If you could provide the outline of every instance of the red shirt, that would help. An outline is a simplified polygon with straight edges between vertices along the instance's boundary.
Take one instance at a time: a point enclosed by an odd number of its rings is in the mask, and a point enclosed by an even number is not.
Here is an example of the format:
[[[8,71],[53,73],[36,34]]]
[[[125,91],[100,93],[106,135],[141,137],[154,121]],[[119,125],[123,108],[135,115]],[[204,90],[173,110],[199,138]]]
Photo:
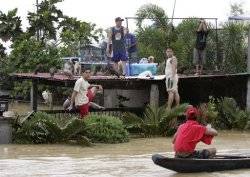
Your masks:
[[[187,120],[186,123],[183,124],[179,126],[174,144],[174,151],[180,153],[193,153],[198,142],[199,143],[201,141],[205,143],[206,144],[211,144],[211,143],[213,136],[211,136],[205,135],[206,129],[206,127],[202,125],[201,125],[196,121],[191,120]]]

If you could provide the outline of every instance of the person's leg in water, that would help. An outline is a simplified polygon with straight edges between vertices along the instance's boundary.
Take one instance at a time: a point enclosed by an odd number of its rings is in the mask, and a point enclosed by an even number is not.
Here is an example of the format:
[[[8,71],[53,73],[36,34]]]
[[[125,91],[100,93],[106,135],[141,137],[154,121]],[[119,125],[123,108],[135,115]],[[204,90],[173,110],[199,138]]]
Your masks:
[[[169,109],[170,110],[172,106],[174,99],[174,93],[172,91],[168,91],[168,104],[167,109]]]

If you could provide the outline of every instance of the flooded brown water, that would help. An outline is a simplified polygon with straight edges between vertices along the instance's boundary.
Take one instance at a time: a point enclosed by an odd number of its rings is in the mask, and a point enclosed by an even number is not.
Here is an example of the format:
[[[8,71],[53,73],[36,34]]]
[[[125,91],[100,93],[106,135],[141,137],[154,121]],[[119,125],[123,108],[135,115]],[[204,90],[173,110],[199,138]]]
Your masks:
[[[9,104],[9,110],[15,112],[17,114],[21,115],[28,114],[26,113],[32,111],[31,106],[29,103],[26,103],[14,101],[10,101]],[[49,105],[45,104],[38,104],[38,110],[50,110]],[[59,109],[63,109],[62,106],[60,106],[56,105],[58,106],[53,106],[54,111],[55,110]]]
[[[68,177],[96,176],[100,177],[141,176],[149,177],[153,176],[160,177],[201,177],[199,176],[208,177],[237,177],[250,176],[250,170],[242,170],[211,173],[187,174],[179,174],[154,165],[151,159],[151,155],[157,153],[168,155],[172,155],[172,147],[170,138],[151,138],[141,139],[132,139],[130,142],[122,144],[98,144],[93,147],[85,147],[65,145],[0,145],[0,177]],[[250,155],[250,133],[234,132],[220,132],[220,134],[215,140],[213,146],[217,147],[220,154],[239,154]],[[207,146],[200,144],[198,147],[199,149]]]
[[[80,177],[85,176],[89,177],[93,176],[102,177],[117,177],[134,176],[138,177],[142,176],[149,177],[153,176],[158,177],[215,177],[245,177],[250,176],[250,170],[242,170],[213,173],[185,174],[179,174],[154,165],[151,159],[152,154],[159,153],[166,155],[173,156],[172,147],[170,138],[149,138],[145,139],[142,138],[138,139],[131,139],[130,142],[122,144],[98,144],[93,147],[87,147],[64,145],[0,145],[0,177]],[[220,154],[237,154],[250,155],[250,133],[224,131],[226,132],[220,132],[220,134],[215,140],[212,147],[217,147]],[[24,114],[30,110],[30,106],[27,104],[14,103],[10,104],[9,108],[19,114]],[[47,105],[40,105],[39,109],[48,109]],[[198,148],[203,148],[208,146],[199,144]]]

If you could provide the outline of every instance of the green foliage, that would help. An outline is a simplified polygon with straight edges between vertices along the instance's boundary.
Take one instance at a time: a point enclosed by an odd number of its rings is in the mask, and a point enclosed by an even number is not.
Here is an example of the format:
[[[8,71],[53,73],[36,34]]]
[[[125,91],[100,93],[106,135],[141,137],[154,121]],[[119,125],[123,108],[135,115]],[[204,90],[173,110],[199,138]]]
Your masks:
[[[172,39],[172,27],[168,22],[167,16],[164,10],[160,7],[156,5],[152,4],[145,4],[147,5],[143,5],[137,12],[136,15],[138,18],[137,23],[138,29],[136,33],[137,33],[138,46],[139,50],[139,56],[142,57],[147,57],[152,55],[156,58],[156,62],[162,62],[165,57],[165,52],[164,52],[167,46],[169,46],[170,42]],[[143,21],[148,18],[152,20],[153,24],[151,25],[142,25]]]
[[[209,102],[207,103],[202,103],[199,107],[199,109],[201,114],[198,118],[198,121],[203,124],[207,124],[207,123],[215,125],[219,124],[218,123],[218,115],[219,113],[217,109],[217,103],[215,98],[210,96],[209,98]]]
[[[86,118],[85,119],[84,121],[86,125],[86,133],[87,137],[91,139],[91,141],[95,142],[106,143],[120,143],[129,141],[128,137],[128,133],[125,129],[123,124],[121,120],[115,117],[107,116],[91,115]]]
[[[4,41],[6,41],[10,39],[11,38],[15,39],[17,37],[22,33],[21,24],[21,20],[19,16],[17,16],[17,8],[14,9],[9,11],[5,15],[4,13],[0,11],[0,38]]]
[[[125,113],[123,117],[123,121],[126,126],[127,129],[137,129],[146,136],[157,135],[165,135],[169,136],[172,135],[172,129],[175,129],[176,124],[176,118],[183,115],[185,110],[187,106],[187,104],[182,104],[182,105],[175,107],[174,108],[170,110],[166,110],[166,106],[159,107],[155,107],[147,106],[143,117],[139,117],[136,115],[132,113]]]
[[[2,79],[2,77],[7,75],[6,64],[7,66],[6,59],[6,55],[5,51],[6,49],[0,42],[0,79]]]
[[[225,60],[223,64],[223,70],[229,73],[246,72],[247,63],[246,56],[246,48],[247,44],[245,42],[245,36],[246,38],[245,30],[245,26],[243,23],[233,22],[228,22],[223,25],[222,37],[221,38],[223,41],[223,49],[225,57]]]
[[[137,32],[137,36],[139,52],[139,56],[143,57],[154,56],[156,62],[162,62],[165,57],[165,53],[164,52],[169,42],[169,38],[167,34],[164,30],[157,28],[151,27],[147,27],[145,28],[139,29]]]
[[[165,116],[161,119],[160,124],[161,129],[162,131],[162,135],[168,136],[172,136],[175,132],[177,127],[177,118],[181,116],[184,116],[184,114],[188,105],[189,104],[185,103],[170,109],[172,110],[167,110]]]
[[[195,44],[196,36],[196,32],[198,24],[198,20],[194,19],[186,19],[188,20],[183,20],[176,28],[174,31],[177,40],[172,42],[172,46],[175,52],[177,59],[178,57],[178,62],[179,68],[189,68],[192,66],[193,58],[193,51]]]
[[[52,45],[46,45],[40,41],[38,41],[35,39],[29,36],[29,34],[23,34],[19,39],[14,42],[12,46],[13,50],[10,55],[9,58],[11,64],[10,67],[12,67],[13,71],[11,72],[33,72],[37,65],[39,64],[43,65],[43,67],[45,71],[49,71],[50,66],[51,67],[57,67],[61,66],[61,62],[59,53],[57,48],[56,48]]]
[[[25,99],[28,99],[30,95],[30,89],[32,85],[31,81],[24,81],[22,82],[14,82],[13,85],[14,87],[12,91],[11,90],[11,95],[14,97],[21,97]]]
[[[36,32],[39,31],[40,39],[46,40],[47,39],[56,39],[57,31],[57,29],[59,25],[60,20],[63,18],[63,14],[61,10],[59,10],[56,6],[57,3],[62,2],[62,0],[44,0],[38,5],[38,9],[37,13],[29,12],[28,14],[28,18],[30,25],[29,29],[28,30],[31,35],[34,36],[38,33]]]
[[[80,21],[75,18],[69,17],[66,16],[62,22],[60,24],[61,29],[62,27],[62,31],[60,34],[61,41],[63,44],[62,51],[67,51],[66,56],[77,56],[80,49],[92,43],[93,40],[97,42],[99,37],[102,33],[102,29],[95,29],[95,25],[93,24]]]
[[[53,118],[53,117],[50,116],[44,113],[40,113],[38,112],[31,120],[25,121],[21,128],[17,131],[16,136],[17,142],[26,142],[38,144],[43,143],[54,143],[58,141],[61,137],[61,130],[57,125]]]
[[[85,134],[85,126],[84,121],[76,118],[72,118],[67,120],[67,121],[59,119],[45,113],[39,112],[38,112],[29,120],[24,121],[22,125],[18,128],[15,134],[15,142],[18,143],[32,143],[36,144],[49,143],[65,143],[73,139],[82,139],[87,140],[81,136]]]
[[[207,123],[211,124],[217,128],[220,129],[237,129],[241,130],[248,129],[250,124],[247,123],[250,122],[250,115],[247,111],[240,109],[237,105],[236,101],[232,98],[225,97],[220,99],[216,99],[210,96],[208,104],[204,103],[200,105],[199,109],[201,114],[198,119],[198,121],[202,124],[206,125]]]
[[[218,121],[216,122],[220,125],[216,125],[220,127],[220,128],[231,129],[238,129],[242,130],[246,127],[247,123],[248,122],[250,117],[248,112],[240,109],[237,105],[236,101],[232,98],[229,98],[225,97],[225,98],[218,100],[217,108],[219,113]]]
[[[137,22],[137,26],[140,28],[142,28],[142,24],[144,20],[148,18],[148,19],[152,19],[156,28],[160,28],[165,29],[165,30],[169,28],[168,25],[168,21],[167,16],[163,8],[160,7],[154,4],[146,4],[142,6],[138,9],[136,15],[138,18]]]
[[[2,61],[4,57],[5,58],[6,57],[6,53],[5,52],[6,48],[1,44],[0,45],[0,62],[4,62]]]
[[[141,7],[137,12],[138,21],[137,22],[137,29],[136,33],[138,41],[139,57],[147,57],[152,55],[156,58],[156,62],[161,63],[164,61],[166,47],[171,46],[174,50],[175,54],[178,59],[178,67],[180,74],[185,71],[189,73],[193,66],[193,50],[195,46],[196,32],[198,25],[198,19],[189,19],[181,21],[176,27],[173,27],[171,23],[167,20],[167,16],[162,8],[153,4],[148,4]],[[209,34],[207,39],[206,56],[206,62],[205,69],[210,70],[214,70],[218,66],[223,72],[231,73],[246,72],[246,45],[245,40],[247,36],[246,32],[249,27],[245,23],[239,22],[227,22],[222,25],[223,26],[222,30],[218,30],[216,35],[215,25],[208,23]],[[231,6],[233,14],[243,14],[242,6],[237,4]],[[142,25],[147,18],[152,20],[153,24]],[[217,56],[217,49],[218,51],[218,59]]]

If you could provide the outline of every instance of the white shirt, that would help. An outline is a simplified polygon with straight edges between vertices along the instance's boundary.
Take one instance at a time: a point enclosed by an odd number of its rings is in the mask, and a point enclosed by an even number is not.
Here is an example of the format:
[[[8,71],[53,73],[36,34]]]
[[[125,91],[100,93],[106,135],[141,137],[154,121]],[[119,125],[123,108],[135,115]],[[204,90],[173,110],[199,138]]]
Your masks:
[[[81,77],[82,78],[79,78],[76,82],[74,87],[74,91],[78,92],[77,93],[76,97],[75,98],[75,104],[76,106],[80,106],[84,104],[86,104],[90,101],[89,100],[87,96],[88,89],[90,86],[90,84],[85,80]]]
[[[166,62],[165,73],[166,77],[172,77],[173,75],[173,70],[172,65],[171,61],[172,63],[172,58],[168,58]]]

